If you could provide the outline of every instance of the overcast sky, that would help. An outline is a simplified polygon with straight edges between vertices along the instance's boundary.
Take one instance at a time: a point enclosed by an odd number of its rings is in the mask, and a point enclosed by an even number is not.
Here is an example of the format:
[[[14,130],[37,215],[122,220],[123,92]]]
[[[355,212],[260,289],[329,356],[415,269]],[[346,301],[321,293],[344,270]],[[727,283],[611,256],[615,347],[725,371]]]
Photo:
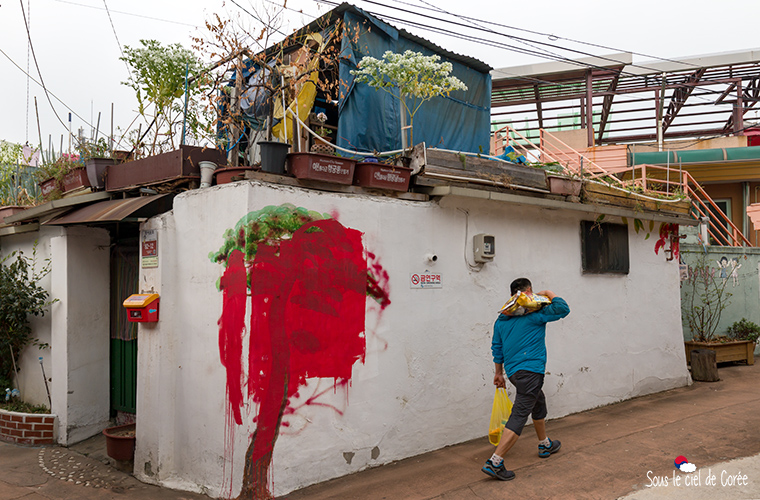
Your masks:
[[[100,111],[100,135],[111,133],[111,103],[114,107],[114,127],[127,128],[136,116],[136,101],[132,90],[120,83],[128,78],[127,66],[119,59],[121,46],[138,46],[141,39],[156,39],[165,44],[180,43],[190,48],[192,35],[205,33],[204,22],[214,13],[241,12],[236,3],[217,0],[5,0],[0,3],[0,139],[21,143],[40,143],[34,101],[36,96],[44,148],[51,137],[57,151],[67,128],[57,120],[41,86],[26,77],[25,70],[39,83],[40,76],[29,51],[22,7],[28,19],[37,64],[57,114],[66,124],[71,107],[73,131],[84,126],[88,137]],[[571,59],[584,56],[569,49],[596,55],[622,51],[634,52],[634,62],[756,49],[760,46],[757,30],[760,1],[751,0],[729,10],[712,1],[642,0],[634,3],[611,0],[554,0],[509,2],[489,0],[386,0],[375,2],[359,0],[352,3],[366,10],[427,25],[439,25],[455,33],[487,39],[491,45],[436,33],[389,18],[391,25],[404,28],[451,51],[477,58],[496,68],[542,62],[550,59],[493,46],[507,44],[533,51],[537,47]],[[292,32],[333,7],[313,0],[292,0],[287,3],[283,32]],[[472,31],[405,13],[400,8],[466,24],[476,22],[462,17],[499,22],[501,26],[480,25],[503,34],[556,45],[532,45],[492,33]],[[240,7],[260,12],[275,5],[269,0],[235,0]],[[508,27],[536,32],[519,31]]]

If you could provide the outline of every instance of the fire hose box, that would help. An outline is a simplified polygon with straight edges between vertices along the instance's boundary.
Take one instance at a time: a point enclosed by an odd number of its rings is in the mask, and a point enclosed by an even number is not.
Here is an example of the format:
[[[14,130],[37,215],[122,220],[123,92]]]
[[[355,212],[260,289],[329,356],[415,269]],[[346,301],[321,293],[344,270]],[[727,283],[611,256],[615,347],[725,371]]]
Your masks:
[[[122,303],[127,311],[128,321],[133,322],[157,322],[159,318],[159,294],[151,293],[153,294],[132,294]]]

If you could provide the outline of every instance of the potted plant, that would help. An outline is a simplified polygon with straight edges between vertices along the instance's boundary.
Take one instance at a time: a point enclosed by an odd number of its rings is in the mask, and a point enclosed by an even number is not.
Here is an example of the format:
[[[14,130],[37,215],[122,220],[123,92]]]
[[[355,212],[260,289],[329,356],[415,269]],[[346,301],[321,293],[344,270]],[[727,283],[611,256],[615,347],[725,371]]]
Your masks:
[[[90,186],[96,189],[101,190],[105,188],[105,177],[108,166],[118,163],[112,156],[112,152],[105,138],[100,138],[92,142],[83,142],[77,147],[84,162],[87,176]]]
[[[41,165],[35,173],[43,198],[49,200],[59,198],[63,192],[70,191],[82,187],[88,187],[89,183],[86,173],[85,166],[79,154],[73,154],[63,153],[55,160]]]
[[[721,276],[721,274],[711,267],[705,254],[701,254],[696,264],[689,266],[688,279],[682,283],[682,313],[693,335],[691,340],[685,342],[685,346],[687,363],[691,363],[691,351],[697,349],[708,349],[716,352],[716,363],[735,361],[746,361],[749,365],[754,363],[754,349],[757,336],[751,334],[757,326],[747,321],[734,323],[730,329],[728,335],[716,336],[716,332],[723,310],[728,306],[731,295],[726,289],[729,280]]]
[[[364,187],[404,192],[408,190],[412,169],[409,167],[393,165],[378,162],[375,158],[370,158],[356,164],[354,179],[354,184]]]
[[[117,461],[129,461],[133,459],[134,455],[136,439],[135,434],[136,428],[136,424],[132,423],[107,428],[103,430],[103,434],[106,438],[106,446],[108,456]]]
[[[319,137],[314,139],[310,148],[310,151],[315,153],[330,154],[334,154],[335,148],[331,143],[333,142],[332,135],[332,130],[325,127],[324,125],[327,120],[327,115],[323,112],[315,114],[314,118],[321,124],[315,131],[318,136]]]

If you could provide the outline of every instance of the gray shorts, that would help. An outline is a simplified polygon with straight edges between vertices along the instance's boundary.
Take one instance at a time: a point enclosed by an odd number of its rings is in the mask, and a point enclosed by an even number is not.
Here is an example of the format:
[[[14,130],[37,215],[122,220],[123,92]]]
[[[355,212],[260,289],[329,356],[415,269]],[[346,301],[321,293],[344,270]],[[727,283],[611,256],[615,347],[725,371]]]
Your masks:
[[[519,370],[509,377],[510,382],[517,388],[517,394],[513,406],[511,414],[505,427],[519,436],[521,433],[529,415],[531,415],[534,421],[544,419],[547,415],[547,409],[545,396],[542,390],[544,379],[544,374],[535,373],[523,370]]]

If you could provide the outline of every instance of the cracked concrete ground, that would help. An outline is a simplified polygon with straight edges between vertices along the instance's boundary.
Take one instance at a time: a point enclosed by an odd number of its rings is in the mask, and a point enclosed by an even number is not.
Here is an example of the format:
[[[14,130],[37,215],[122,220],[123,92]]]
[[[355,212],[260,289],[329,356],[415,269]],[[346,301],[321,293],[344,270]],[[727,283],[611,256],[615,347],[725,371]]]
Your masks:
[[[516,472],[516,479],[505,483],[489,478],[479,470],[493,450],[486,437],[305,488],[284,496],[282,500],[404,500],[427,499],[445,500],[506,499],[618,499],[635,500],[680,499],[741,500],[760,499],[760,364],[752,366],[737,365],[720,367],[720,382],[700,383],[548,421],[548,435],[563,442],[561,451],[545,460],[538,458],[534,432],[528,428],[506,458],[507,467]],[[58,447],[30,448],[0,443],[0,500],[84,499],[203,500],[209,497],[142,484],[129,474],[108,465],[97,439],[67,449]],[[686,486],[687,477],[695,477],[675,470],[674,461],[680,454],[696,465],[699,484]],[[705,484],[708,473],[715,475],[715,485]],[[735,478],[734,484],[723,484],[729,475]],[[681,478],[679,485],[672,484],[675,477]],[[656,477],[660,486],[650,487]],[[660,479],[668,477],[667,487]]]

